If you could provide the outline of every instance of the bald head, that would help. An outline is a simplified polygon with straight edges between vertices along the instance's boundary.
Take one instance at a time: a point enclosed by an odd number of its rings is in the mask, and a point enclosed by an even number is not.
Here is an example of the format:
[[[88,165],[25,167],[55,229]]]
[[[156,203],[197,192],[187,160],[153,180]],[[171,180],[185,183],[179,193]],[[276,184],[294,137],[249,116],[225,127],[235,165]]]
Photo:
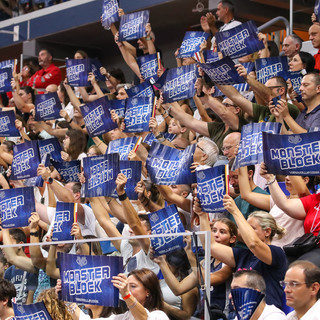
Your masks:
[[[241,133],[239,132],[234,132],[229,134],[224,138],[223,143],[223,145],[222,149],[224,156],[225,156],[230,160],[235,157],[235,153],[237,149],[236,147],[239,145],[241,137]]]
[[[312,43],[313,47],[317,49],[320,49],[320,26],[316,24],[313,24],[309,29],[309,39]]]

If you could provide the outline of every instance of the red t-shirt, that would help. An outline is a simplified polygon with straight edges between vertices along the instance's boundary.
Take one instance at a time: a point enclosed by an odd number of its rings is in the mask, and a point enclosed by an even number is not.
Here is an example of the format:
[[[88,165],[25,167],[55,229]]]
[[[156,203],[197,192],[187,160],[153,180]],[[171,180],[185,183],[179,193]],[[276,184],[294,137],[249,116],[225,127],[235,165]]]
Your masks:
[[[39,70],[28,80],[27,84],[32,87],[35,88],[46,88],[48,85],[53,84],[59,85],[62,79],[61,71],[58,67],[53,64],[51,64],[48,68]]]
[[[314,55],[315,63],[315,69],[316,69],[320,70],[320,48],[317,53],[317,54]]]
[[[316,236],[317,236],[320,230],[320,194],[313,194],[308,196],[307,196],[300,199],[304,207],[306,213],[306,217],[304,221],[304,227],[305,233],[309,233],[311,232]]]

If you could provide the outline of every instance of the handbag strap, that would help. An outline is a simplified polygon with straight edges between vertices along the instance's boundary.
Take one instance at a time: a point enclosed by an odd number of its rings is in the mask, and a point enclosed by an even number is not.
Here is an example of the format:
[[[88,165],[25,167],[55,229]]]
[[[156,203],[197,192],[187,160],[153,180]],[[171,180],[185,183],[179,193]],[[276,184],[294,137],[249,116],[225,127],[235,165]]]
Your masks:
[[[199,274],[200,280],[200,287],[204,297],[205,297],[206,305],[209,313],[210,319],[213,319],[212,314],[210,309],[210,305],[207,294],[206,293],[206,287],[201,268],[198,255],[198,241],[197,236],[193,230],[193,238],[195,245],[196,251],[195,249],[196,257],[197,269]]]

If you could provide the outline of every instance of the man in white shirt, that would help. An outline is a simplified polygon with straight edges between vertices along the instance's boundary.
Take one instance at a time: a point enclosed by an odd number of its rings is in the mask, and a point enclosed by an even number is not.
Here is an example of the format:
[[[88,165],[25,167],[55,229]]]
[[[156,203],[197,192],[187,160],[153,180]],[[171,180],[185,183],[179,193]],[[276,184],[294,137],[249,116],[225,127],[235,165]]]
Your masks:
[[[233,274],[233,279],[231,285],[231,289],[244,288],[248,288],[253,289],[265,294],[266,289],[266,285],[264,279],[257,271],[253,270],[247,270],[239,270]],[[257,307],[251,316],[249,320],[282,320],[286,319],[285,314],[279,309],[273,305],[267,305],[264,298]],[[245,301],[249,305],[252,301]]]
[[[292,263],[286,273],[283,283],[284,289],[286,296],[286,304],[294,309],[295,310],[288,314],[286,319],[293,320],[319,320],[320,318],[320,268],[308,261],[300,260]]]

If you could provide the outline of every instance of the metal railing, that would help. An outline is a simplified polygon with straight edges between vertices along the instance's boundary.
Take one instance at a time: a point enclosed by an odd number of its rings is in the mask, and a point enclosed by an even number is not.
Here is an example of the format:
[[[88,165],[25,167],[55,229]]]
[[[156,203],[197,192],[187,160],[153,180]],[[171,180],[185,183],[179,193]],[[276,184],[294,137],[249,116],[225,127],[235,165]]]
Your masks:
[[[107,238],[100,238],[77,240],[61,241],[57,241],[34,243],[16,244],[4,245],[0,245],[0,249],[4,247],[18,247],[35,246],[52,245],[72,243],[78,243],[99,242],[116,240],[135,239],[151,238],[172,236],[189,236],[193,235],[189,232],[183,232],[185,233],[156,234],[125,237],[126,236]],[[211,231],[198,231],[194,233],[198,236],[202,234],[205,238],[205,248],[204,246],[205,251],[204,264],[205,273],[204,278],[205,282],[206,294],[208,298],[210,304],[210,259],[211,255],[210,253],[211,235]],[[204,302],[205,312],[205,320],[210,320],[209,311],[205,303]]]

